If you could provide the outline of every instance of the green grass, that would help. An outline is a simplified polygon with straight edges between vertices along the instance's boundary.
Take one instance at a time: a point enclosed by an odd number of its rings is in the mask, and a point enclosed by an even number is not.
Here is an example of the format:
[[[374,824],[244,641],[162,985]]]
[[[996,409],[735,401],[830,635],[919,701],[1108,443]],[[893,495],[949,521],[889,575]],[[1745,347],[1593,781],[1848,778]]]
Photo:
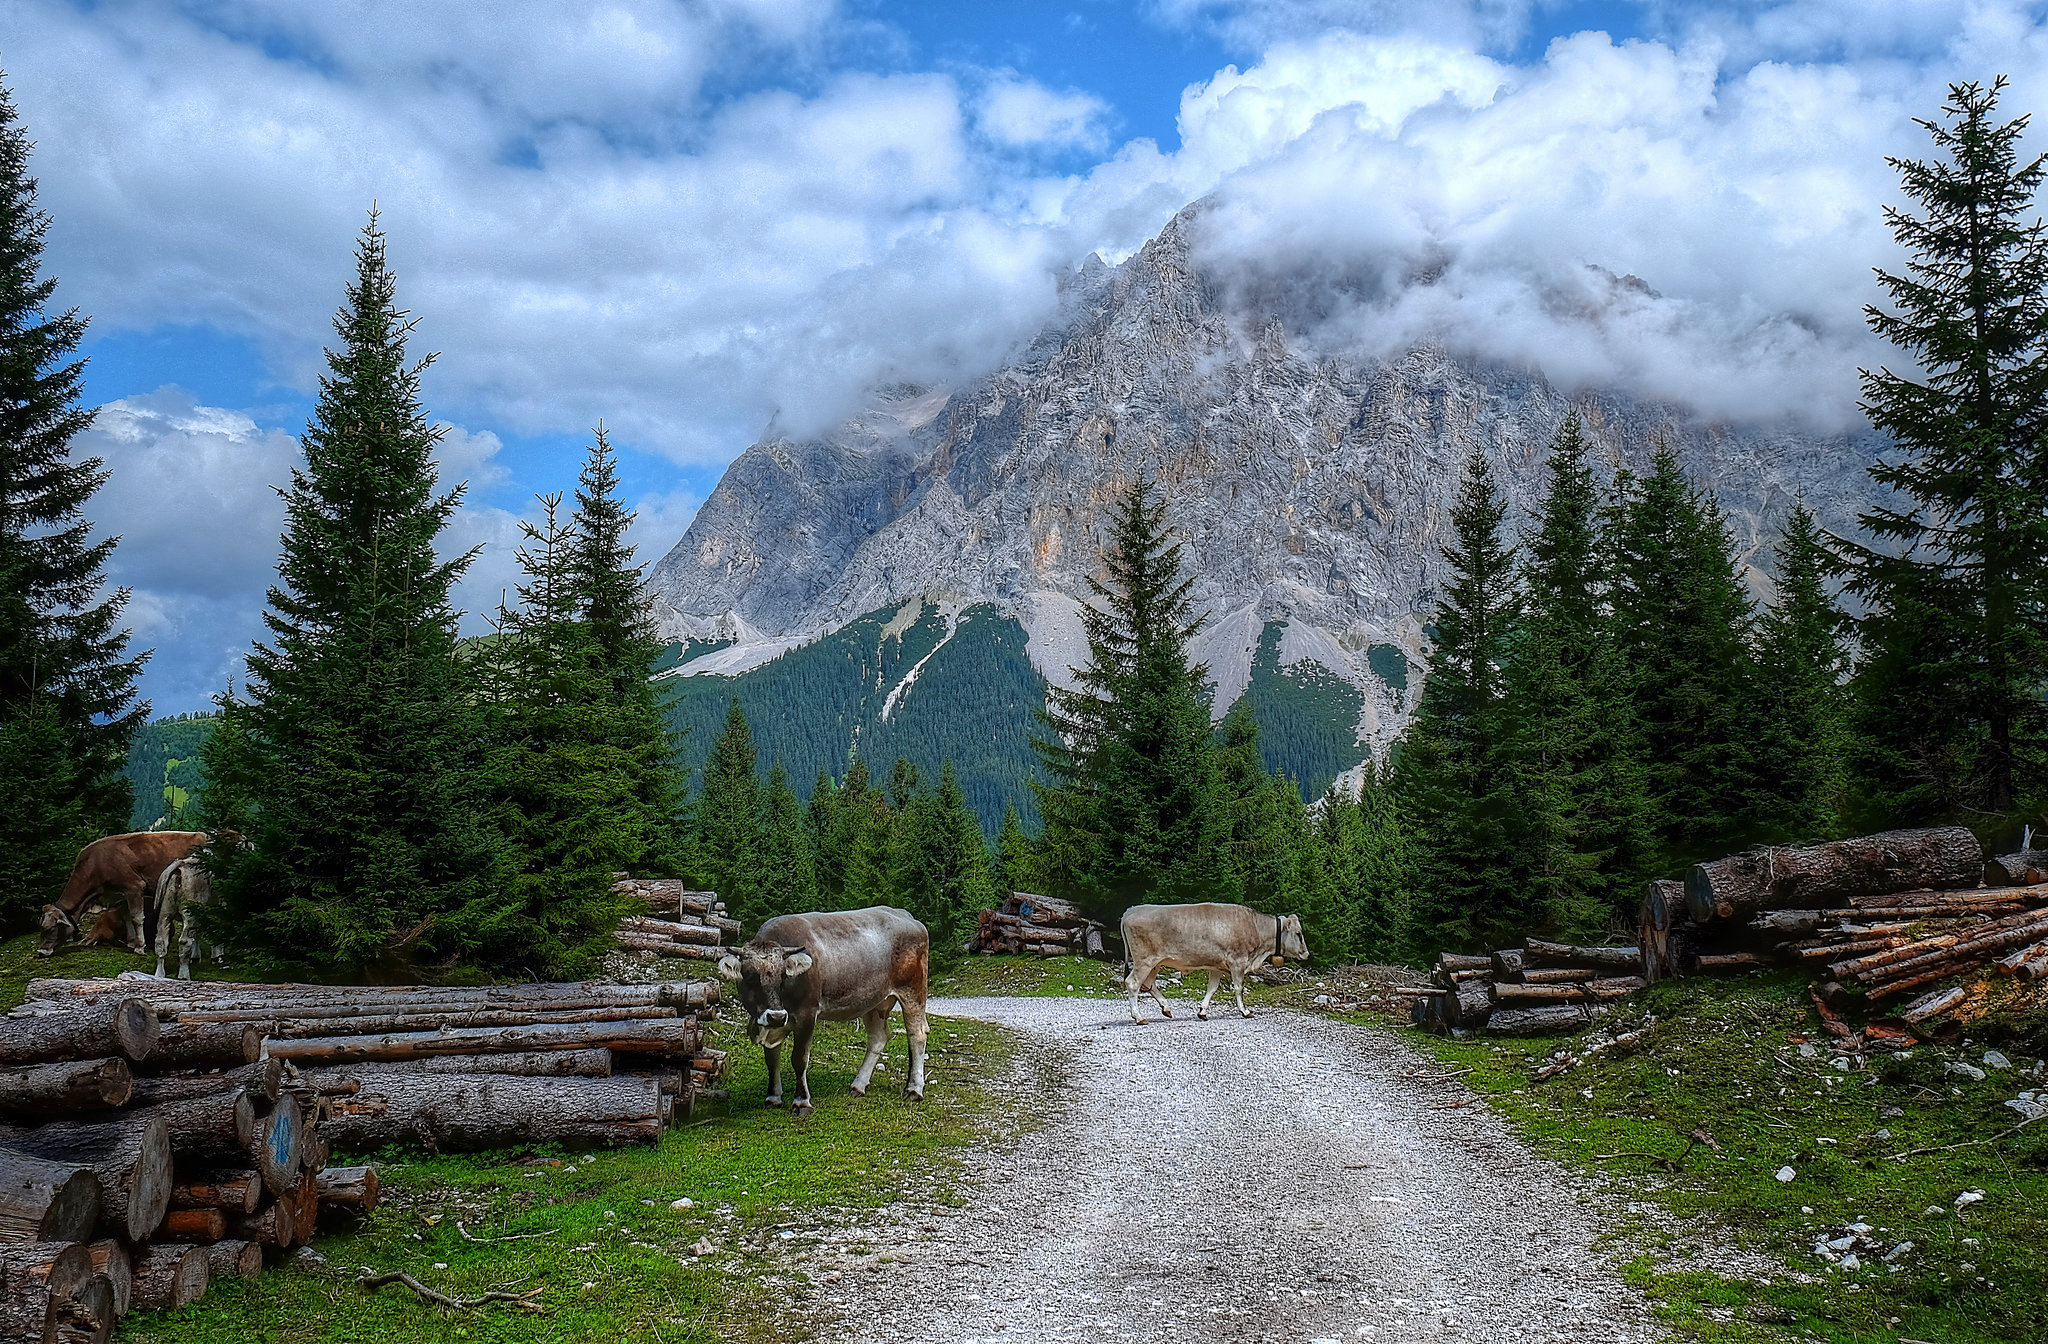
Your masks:
[[[1667,1217],[1643,1220],[1622,1242],[1626,1272],[1682,1337],[1716,1341],[1809,1338],[1858,1344],[1914,1339],[1960,1344],[2039,1338],[2048,1298],[2048,1121],[1991,1143],[1892,1160],[1892,1154],[1981,1140],[2011,1128],[2020,1117],[2000,1103],[2024,1089],[2048,1089],[2048,1074],[1990,1071],[1982,1083],[1945,1071],[1949,1061],[1980,1062],[1993,1042],[2017,1061],[2032,1061],[2047,1043],[2041,1018],[1977,1026],[1969,1046],[1927,1047],[1839,1071],[1800,982],[1776,976],[1660,985],[1639,996],[1612,1019],[1612,1032],[1644,1031],[1636,1045],[1608,1050],[1544,1083],[1531,1084],[1530,1072],[1570,1041],[1416,1039],[1447,1065],[1472,1071],[1464,1078],[1537,1149],[1571,1167],[1598,1174],[1616,1194],[1660,1205]],[[1814,1240],[1857,1220],[1881,1229],[1885,1247],[1913,1241],[1896,1272],[1881,1263],[1844,1274],[1814,1254]],[[1692,1244],[1701,1239],[1764,1254],[1793,1272],[1726,1278]],[[1702,1126],[1721,1147],[1683,1152],[1693,1128]],[[1965,1190],[1983,1190],[1986,1199],[1958,1215],[1952,1201]],[[1797,1173],[1787,1184],[1774,1177],[1786,1165]]]

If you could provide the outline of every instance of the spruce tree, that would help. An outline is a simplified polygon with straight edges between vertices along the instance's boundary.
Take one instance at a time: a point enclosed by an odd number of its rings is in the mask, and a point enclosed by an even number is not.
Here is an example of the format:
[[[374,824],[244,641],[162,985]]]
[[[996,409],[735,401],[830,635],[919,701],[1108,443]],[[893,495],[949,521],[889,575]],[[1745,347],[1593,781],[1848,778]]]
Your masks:
[[[632,786],[625,805],[640,839],[633,867],[669,874],[680,872],[684,783],[678,756],[680,744],[670,727],[653,674],[664,645],[656,633],[643,582],[643,567],[634,563],[634,549],[624,540],[635,516],[618,498],[617,462],[601,423],[596,429],[576,490],[570,563],[578,612],[604,677],[610,712],[594,727],[609,748],[620,753]]]
[[[773,914],[805,912],[820,909],[818,887],[811,843],[802,810],[779,760],[771,767],[763,799],[760,825],[761,849],[761,883],[764,895],[763,907]]]
[[[1035,853],[1030,838],[1025,832],[1014,805],[1006,802],[992,859],[992,875],[998,898],[1011,891],[1031,891],[1036,889]]]
[[[925,923],[931,932],[933,960],[946,964],[956,959],[971,931],[974,913],[995,903],[995,891],[988,868],[986,840],[967,804],[950,761],[944,763],[937,787],[911,798],[900,815],[902,835],[895,861],[894,887],[900,904]]]
[[[748,934],[772,914],[763,882],[760,790],[757,772],[757,754],[749,722],[736,697],[730,703],[726,724],[704,767],[704,782],[698,809],[699,862],[704,879],[721,897]]]
[[[1230,899],[1235,888],[1228,860],[1229,817],[1218,779],[1208,708],[1207,667],[1188,661],[1187,644],[1204,622],[1192,611],[1191,579],[1181,577],[1181,545],[1167,536],[1164,508],[1149,483],[1139,483],[1118,506],[1105,566],[1108,581],[1089,580],[1096,600],[1082,609],[1090,656],[1071,688],[1053,688],[1045,718],[1052,733],[1033,741],[1050,781],[1036,784],[1044,826],[1040,849],[1049,883],[1112,925],[1125,907],[1139,902]]]
[[[1324,843],[1328,870],[1341,905],[1349,911],[1353,927],[1348,941],[1352,955],[1363,960],[1390,961],[1402,955],[1407,939],[1414,856],[1404,837],[1391,770],[1366,763],[1359,792],[1354,795],[1334,784],[1325,795],[1317,829]]]
[[[460,931],[464,943],[489,964],[521,967],[555,980],[589,972],[623,909],[611,875],[636,867],[645,852],[648,834],[632,786],[638,744],[620,741],[613,683],[589,624],[583,620],[575,556],[578,537],[560,516],[560,495],[541,496],[543,523],[521,525],[525,541],[516,554],[525,578],[517,587],[519,605],[499,612],[496,636],[478,654],[484,677],[491,747],[487,759],[500,828],[511,846],[510,900],[475,909]]]
[[[1844,828],[1850,747],[1845,679],[1849,663],[1843,640],[1844,618],[1826,589],[1826,575],[1833,558],[1811,513],[1800,502],[1791,509],[1776,547],[1777,600],[1758,622],[1758,669],[1761,679],[1758,755],[1770,768],[1760,772],[1759,817],[1763,838],[1782,843],[1807,843],[1836,835]]]
[[[503,894],[499,860],[481,794],[477,681],[459,657],[450,589],[475,553],[439,560],[433,545],[461,500],[463,487],[439,492],[432,455],[439,435],[419,404],[420,363],[408,364],[405,345],[415,325],[395,303],[395,285],[374,213],[358,240],[356,275],[335,323],[342,347],[331,351],[314,415],[301,439],[305,464],[292,472],[277,583],[268,593],[267,640],[254,645],[243,695],[223,694],[217,724],[204,749],[210,824],[232,826],[251,841],[250,851],[218,854],[215,888],[251,941],[317,963],[350,966],[462,950],[456,931]]]
[[[2048,235],[2034,211],[2048,156],[2018,157],[2028,117],[1995,121],[2003,77],[1990,84],[1951,84],[1943,121],[1921,121],[1942,157],[1934,162],[1888,159],[1917,212],[1887,207],[1885,217],[1910,257],[1904,274],[1877,273],[1892,308],[1866,308],[1870,328],[1912,358],[1917,378],[1885,368],[1863,372],[1864,410],[1896,447],[1871,475],[1903,497],[1900,505],[1875,507],[1860,519],[1877,544],[1841,544],[1849,590],[1866,603],[1861,680],[1899,679],[1859,690],[1867,705],[1915,710],[1896,720],[1866,715],[1880,771],[1870,786],[1893,801],[1900,821],[2009,815],[2043,779],[2041,687],[2048,676],[2048,407]],[[1925,633],[1908,624],[1920,613],[1932,614],[1944,629]],[[1894,657],[1895,639],[1916,645],[1913,658]]]
[[[75,310],[53,311],[56,280],[41,276],[41,255],[50,220],[37,204],[37,184],[28,171],[32,147],[4,86],[0,86],[0,794],[9,800],[0,828],[0,929],[56,896],[81,845],[107,831],[125,829],[133,802],[123,771],[129,738],[147,717],[148,705],[134,702],[134,685],[146,656],[126,656],[130,632],[119,625],[129,597],[125,588],[103,597],[105,567],[117,538],[94,539],[85,508],[108,476],[98,458],[72,459],[71,441],[91,424],[94,412],[79,405],[84,362],[72,359],[87,325]]]
[[[1453,540],[1442,552],[1452,572],[1431,618],[1434,643],[1417,711],[1396,756],[1402,825],[1416,843],[1415,887],[1409,932],[1416,951],[1430,955],[1444,947],[1490,945],[1525,922],[1526,912],[1519,900],[1521,865],[1514,848],[1516,818],[1510,780],[1503,770],[1508,734],[1502,671],[1522,600],[1503,532],[1505,509],[1483,449],[1468,458],[1463,485],[1451,515]]]

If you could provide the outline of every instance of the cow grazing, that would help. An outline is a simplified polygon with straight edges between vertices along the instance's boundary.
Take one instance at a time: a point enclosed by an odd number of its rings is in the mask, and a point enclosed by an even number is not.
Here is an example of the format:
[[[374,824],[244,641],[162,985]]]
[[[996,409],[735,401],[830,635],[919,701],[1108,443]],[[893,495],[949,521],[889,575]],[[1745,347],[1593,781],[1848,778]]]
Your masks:
[[[175,933],[179,955],[178,979],[189,980],[191,963],[197,954],[194,908],[210,900],[210,876],[198,858],[189,856],[168,866],[159,879],[156,894],[155,935],[156,968],[154,974],[160,979],[165,977],[168,953]],[[224,962],[223,949],[216,943],[211,950],[216,965]]]
[[[888,1041],[890,1009],[901,1005],[909,1043],[908,1096],[922,1100],[928,1027],[926,1012],[930,932],[906,910],[880,906],[851,911],[784,915],[767,920],[751,942],[718,962],[719,973],[738,984],[739,998],[747,1014],[749,1037],[763,1047],[769,1075],[767,1104],[781,1105],[780,1046],[789,1040],[794,1084],[793,1110],[800,1115],[812,1107],[807,1075],[811,1040],[818,1021],[863,1020],[870,1048],[850,1088],[854,1095],[863,1096]]]
[[[1156,973],[1163,967],[1207,972],[1208,986],[1197,1015],[1205,1021],[1222,972],[1229,973],[1240,1014],[1251,1016],[1243,1001],[1243,977],[1268,957],[1306,960],[1309,954],[1298,915],[1265,915],[1241,904],[1198,903],[1181,905],[1139,905],[1126,910],[1121,927],[1129,965],[1126,981],[1134,1022],[1145,1023],[1140,1011],[1140,992],[1149,992],[1164,1017],[1173,1015],[1156,987]]]
[[[50,956],[67,941],[79,935],[81,917],[93,898],[111,890],[114,904],[126,902],[126,944],[135,952],[144,952],[148,901],[164,869],[210,842],[208,834],[197,832],[159,831],[113,835],[94,841],[81,849],[72,873],[57,901],[43,907],[37,956]]]

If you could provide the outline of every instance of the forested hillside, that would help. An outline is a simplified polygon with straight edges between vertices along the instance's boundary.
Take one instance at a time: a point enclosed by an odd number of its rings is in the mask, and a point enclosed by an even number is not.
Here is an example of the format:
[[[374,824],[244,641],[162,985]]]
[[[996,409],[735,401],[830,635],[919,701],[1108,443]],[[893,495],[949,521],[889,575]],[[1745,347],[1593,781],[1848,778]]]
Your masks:
[[[154,721],[137,730],[131,739],[125,773],[135,798],[129,826],[133,830],[149,829],[161,820],[167,828],[180,828],[179,815],[190,811],[203,788],[204,774],[199,754],[216,721],[211,714],[185,714]]]

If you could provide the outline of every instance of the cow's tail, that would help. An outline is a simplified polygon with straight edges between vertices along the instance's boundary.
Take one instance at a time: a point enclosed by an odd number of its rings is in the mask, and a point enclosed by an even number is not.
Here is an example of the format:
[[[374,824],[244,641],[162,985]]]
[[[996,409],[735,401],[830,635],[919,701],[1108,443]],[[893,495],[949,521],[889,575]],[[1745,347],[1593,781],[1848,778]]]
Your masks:
[[[1120,917],[1119,930],[1119,935],[1123,948],[1124,975],[1127,982],[1134,966],[1131,951],[1131,940],[1128,930],[1128,912]]]

